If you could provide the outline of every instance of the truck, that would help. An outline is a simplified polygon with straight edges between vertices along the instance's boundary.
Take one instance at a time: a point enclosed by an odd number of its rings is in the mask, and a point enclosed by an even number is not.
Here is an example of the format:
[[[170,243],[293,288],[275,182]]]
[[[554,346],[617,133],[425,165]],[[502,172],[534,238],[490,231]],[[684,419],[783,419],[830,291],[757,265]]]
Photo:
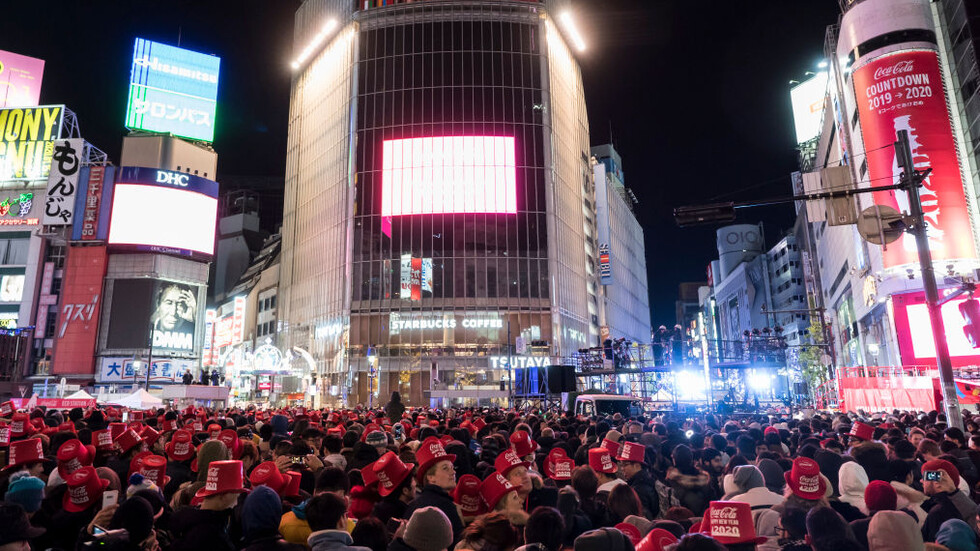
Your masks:
[[[635,417],[643,414],[643,405],[641,400],[633,396],[629,396],[606,394],[578,394],[575,398],[573,414],[589,416],[596,415],[612,415],[619,412],[623,417]]]

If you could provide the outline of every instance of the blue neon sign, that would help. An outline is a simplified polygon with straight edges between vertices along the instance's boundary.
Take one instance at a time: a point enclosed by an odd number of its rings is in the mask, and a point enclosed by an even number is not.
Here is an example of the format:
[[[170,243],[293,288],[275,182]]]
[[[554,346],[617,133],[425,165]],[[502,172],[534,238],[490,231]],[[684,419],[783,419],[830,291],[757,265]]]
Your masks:
[[[165,133],[208,142],[213,142],[220,58],[143,39],[137,38],[135,43],[126,115],[126,127],[130,129]]]

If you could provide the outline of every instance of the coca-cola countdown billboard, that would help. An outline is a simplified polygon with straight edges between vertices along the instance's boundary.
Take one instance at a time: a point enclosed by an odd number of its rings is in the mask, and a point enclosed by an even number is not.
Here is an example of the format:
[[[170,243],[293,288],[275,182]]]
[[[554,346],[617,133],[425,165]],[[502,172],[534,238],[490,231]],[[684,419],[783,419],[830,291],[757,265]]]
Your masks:
[[[869,184],[878,186],[899,183],[901,170],[898,166],[894,144],[899,130],[908,130],[912,151],[913,162],[917,170],[933,169],[919,191],[928,229],[929,243],[934,261],[977,258],[963,186],[938,57],[935,51],[919,50],[898,52],[880,57],[854,71],[853,78],[867,160]],[[916,243],[911,233],[883,252],[884,267],[888,268],[917,262]],[[908,194],[902,190],[874,193],[875,203],[894,207],[900,211],[909,212]]]

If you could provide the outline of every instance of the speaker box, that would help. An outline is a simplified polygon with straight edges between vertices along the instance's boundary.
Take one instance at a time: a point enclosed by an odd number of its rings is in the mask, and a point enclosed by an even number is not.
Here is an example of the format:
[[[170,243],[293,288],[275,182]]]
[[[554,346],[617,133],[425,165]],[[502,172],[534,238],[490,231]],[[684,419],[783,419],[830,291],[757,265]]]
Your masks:
[[[548,389],[550,393],[555,394],[565,392],[573,392],[576,390],[575,369],[573,365],[552,365],[547,368],[548,372]]]

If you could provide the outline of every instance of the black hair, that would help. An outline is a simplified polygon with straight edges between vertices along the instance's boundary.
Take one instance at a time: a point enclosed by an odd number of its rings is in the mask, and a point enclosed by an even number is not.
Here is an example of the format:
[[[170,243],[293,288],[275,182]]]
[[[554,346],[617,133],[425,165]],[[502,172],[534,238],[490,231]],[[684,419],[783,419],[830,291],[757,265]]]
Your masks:
[[[716,540],[706,535],[698,533],[684,535],[673,548],[673,551],[728,551],[728,548]]]
[[[327,434],[324,438],[323,443],[323,447],[331,454],[339,454],[343,446],[343,442],[341,438],[335,434]]]
[[[807,512],[799,508],[793,507],[786,507],[783,511],[780,517],[780,521],[783,527],[786,531],[790,539],[797,540],[803,539],[807,533],[807,528],[806,524]]]
[[[317,495],[307,502],[305,511],[307,520],[312,531],[331,530],[336,529],[339,523],[346,513],[347,509],[347,503],[346,499],[330,492]]]
[[[348,475],[341,469],[333,466],[329,466],[322,469],[316,478],[315,485],[315,493],[330,492],[342,490],[345,495],[349,493],[351,487]]]
[[[565,526],[564,520],[560,512],[552,507],[538,506],[531,512],[525,527],[525,544],[537,543],[543,545],[549,551],[559,551],[562,546]]]
[[[372,515],[358,520],[350,534],[353,540],[353,546],[367,547],[373,551],[387,551],[389,535],[385,524],[380,520]]]

